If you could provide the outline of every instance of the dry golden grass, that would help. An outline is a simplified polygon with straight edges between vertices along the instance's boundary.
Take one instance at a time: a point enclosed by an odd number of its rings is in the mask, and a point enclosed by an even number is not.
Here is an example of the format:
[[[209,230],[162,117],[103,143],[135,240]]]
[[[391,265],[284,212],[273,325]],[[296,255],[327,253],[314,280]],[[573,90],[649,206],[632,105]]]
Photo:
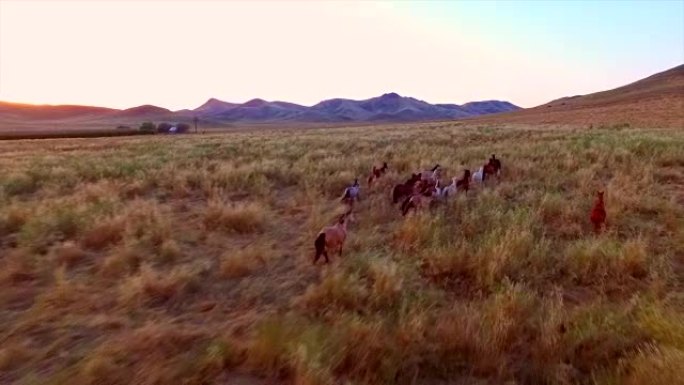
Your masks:
[[[265,215],[262,208],[257,204],[253,203],[245,204],[227,204],[215,201],[209,201],[204,218],[205,227],[209,230],[223,229],[239,233],[248,233],[257,231],[263,228],[265,221]]]
[[[678,383],[684,376],[684,284],[684,136],[682,132],[651,129],[561,130],[526,127],[506,129],[444,122],[402,126],[246,131],[227,134],[0,142],[0,384],[220,384],[238,380],[251,384],[617,384]],[[447,178],[478,167],[494,152],[503,162],[503,177],[424,212],[403,219],[390,199],[390,188],[416,170],[440,163]],[[331,264],[312,266],[314,237],[345,209],[338,203],[343,187],[357,177],[364,181],[372,165],[387,160],[391,170],[369,190],[364,183],[342,258],[331,256]],[[594,236],[588,216],[597,189],[606,190],[607,229]]]
[[[266,263],[267,253],[263,248],[255,247],[249,247],[242,250],[227,251],[221,258],[219,269],[220,268],[221,275],[226,278],[236,278],[245,276],[257,268],[264,265]]]

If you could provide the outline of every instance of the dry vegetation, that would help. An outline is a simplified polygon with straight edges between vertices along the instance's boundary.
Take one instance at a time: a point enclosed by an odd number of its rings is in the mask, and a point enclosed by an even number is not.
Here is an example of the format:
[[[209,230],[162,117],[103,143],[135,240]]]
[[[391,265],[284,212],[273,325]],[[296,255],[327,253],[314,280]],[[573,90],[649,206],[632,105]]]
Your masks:
[[[684,134],[680,131],[623,129],[565,130],[502,129],[435,123],[400,127],[267,131],[213,135],[0,142],[0,383],[33,384],[355,384],[674,384],[684,379]],[[493,152],[505,162],[502,180],[429,212],[403,219],[390,203],[389,187],[416,169],[440,163],[449,177],[481,163]],[[311,266],[315,232],[336,220],[341,187],[385,159],[391,170],[371,191],[364,190],[342,259],[334,257],[331,266]],[[594,237],[588,215],[597,188],[606,190],[608,232]]]

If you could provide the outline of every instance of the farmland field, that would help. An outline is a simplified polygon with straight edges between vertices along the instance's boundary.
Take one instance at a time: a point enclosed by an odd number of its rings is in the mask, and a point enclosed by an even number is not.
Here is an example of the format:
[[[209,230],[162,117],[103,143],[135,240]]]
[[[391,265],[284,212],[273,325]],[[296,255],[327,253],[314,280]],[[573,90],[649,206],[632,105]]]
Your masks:
[[[265,130],[201,135],[9,141],[0,143],[0,384],[435,384],[681,384],[684,371],[684,131],[620,127],[587,129],[511,128],[441,123],[350,128]],[[503,176],[431,210],[403,218],[390,199],[390,188],[416,171],[440,164],[449,180],[467,168],[474,171],[494,153],[503,161]],[[330,265],[312,265],[314,237],[344,210],[338,202],[343,189],[357,176],[364,183],[342,259],[334,256]],[[588,218],[597,189],[606,191],[607,231],[595,236]],[[369,190],[364,182],[372,165],[387,161],[391,170]]]

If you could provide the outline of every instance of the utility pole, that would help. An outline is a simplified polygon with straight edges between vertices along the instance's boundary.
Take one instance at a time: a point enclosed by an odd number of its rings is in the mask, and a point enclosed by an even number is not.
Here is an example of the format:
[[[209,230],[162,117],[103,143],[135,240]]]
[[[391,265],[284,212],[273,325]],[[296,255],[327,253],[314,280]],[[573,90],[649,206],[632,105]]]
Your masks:
[[[195,133],[199,132],[198,131],[198,120],[197,116],[194,116],[193,120],[194,122]]]

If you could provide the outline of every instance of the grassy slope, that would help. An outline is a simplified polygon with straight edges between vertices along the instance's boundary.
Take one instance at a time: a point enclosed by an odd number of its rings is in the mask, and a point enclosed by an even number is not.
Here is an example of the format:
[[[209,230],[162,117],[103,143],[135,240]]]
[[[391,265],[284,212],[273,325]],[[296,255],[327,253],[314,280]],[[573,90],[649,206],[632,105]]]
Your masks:
[[[618,124],[628,124],[639,127],[655,127],[684,129],[684,64],[615,89],[574,97],[562,98],[537,107],[510,113],[479,117],[473,120],[485,123],[499,122],[529,124],[561,124],[579,126],[608,126]]]
[[[448,122],[398,129],[391,127],[272,131],[218,135],[0,142],[0,383],[39,384],[89,384],[228,383],[239,374],[244,383],[290,382],[298,384],[397,384],[484,383],[675,383],[684,374],[683,281],[684,252],[684,133],[668,131],[634,130],[549,131],[520,129],[469,128]],[[481,163],[493,152],[504,160],[503,181],[458,198],[428,214],[403,219],[389,203],[389,186],[420,167],[441,163],[449,177]],[[371,191],[366,190],[350,232],[345,257],[329,266],[311,266],[314,236],[321,227],[332,222],[341,208],[336,203],[345,183],[385,159],[393,170]],[[607,190],[608,233],[593,237],[587,220],[595,189]]]

